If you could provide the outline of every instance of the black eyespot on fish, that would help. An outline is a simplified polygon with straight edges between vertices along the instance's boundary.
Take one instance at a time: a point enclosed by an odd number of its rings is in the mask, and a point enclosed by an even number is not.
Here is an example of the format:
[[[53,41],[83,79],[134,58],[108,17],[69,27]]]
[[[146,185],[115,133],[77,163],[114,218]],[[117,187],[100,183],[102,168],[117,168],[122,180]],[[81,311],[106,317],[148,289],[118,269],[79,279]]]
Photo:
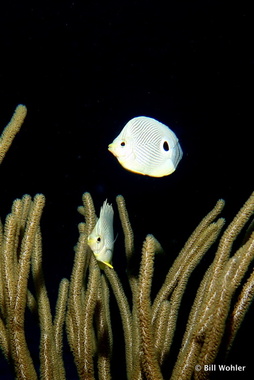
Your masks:
[[[97,239],[97,242],[100,242],[101,240],[101,238],[99,236]]]
[[[164,141],[163,145],[163,149],[166,151],[169,151],[169,146],[167,141]]]
[[[125,142],[123,140],[121,143],[122,148],[123,147],[125,146]]]

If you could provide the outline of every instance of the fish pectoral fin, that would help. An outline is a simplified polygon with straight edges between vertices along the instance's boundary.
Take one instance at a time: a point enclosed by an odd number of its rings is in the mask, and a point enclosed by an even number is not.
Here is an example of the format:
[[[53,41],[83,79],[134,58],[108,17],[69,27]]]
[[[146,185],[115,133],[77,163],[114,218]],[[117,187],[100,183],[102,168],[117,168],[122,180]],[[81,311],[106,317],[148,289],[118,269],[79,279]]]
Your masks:
[[[118,232],[113,242],[113,244],[114,244],[118,237]]]

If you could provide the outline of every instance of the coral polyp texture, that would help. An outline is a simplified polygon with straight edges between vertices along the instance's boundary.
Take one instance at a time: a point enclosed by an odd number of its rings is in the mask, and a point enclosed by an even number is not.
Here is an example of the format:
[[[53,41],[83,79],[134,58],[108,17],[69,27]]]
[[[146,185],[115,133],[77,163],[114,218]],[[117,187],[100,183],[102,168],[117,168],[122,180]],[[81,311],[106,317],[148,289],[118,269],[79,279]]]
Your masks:
[[[186,242],[167,274],[157,294],[152,297],[151,290],[156,252],[162,248],[153,235],[146,235],[143,245],[139,270],[133,270],[134,236],[123,195],[117,196],[116,201],[124,235],[124,244],[127,264],[126,275],[128,282],[119,279],[116,269],[106,266],[102,271],[88,244],[88,237],[93,230],[97,219],[92,198],[89,193],[83,193],[83,204],[78,210],[84,220],[78,226],[79,238],[75,248],[74,263],[70,279],[63,278],[60,284],[55,310],[52,312],[42,269],[42,238],[40,221],[45,201],[44,195],[38,194],[33,198],[26,194],[20,199],[14,200],[11,211],[0,226],[0,344],[2,353],[13,368],[15,379],[68,379],[63,356],[63,346],[69,344],[79,379],[111,379],[119,342],[112,320],[119,319],[120,328],[123,333],[125,358],[119,360],[122,379],[202,379],[209,378],[210,372],[203,370],[205,365],[215,363],[219,351],[221,356],[226,356],[231,348],[238,330],[252,301],[254,293],[254,272],[250,270],[253,266],[254,248],[254,233],[241,243],[235,241],[254,212],[254,192],[226,228],[225,220],[219,216],[224,206],[224,200],[219,200],[215,206],[203,219]],[[172,365],[172,353],[179,312],[190,276],[203,257],[213,247],[215,253],[212,261],[205,270],[191,307],[179,352]],[[19,105],[0,138],[0,157],[1,161],[24,120],[26,107]],[[28,346],[25,319],[28,313],[33,314],[40,330],[39,359],[40,366],[34,364],[34,354]],[[113,296],[118,307],[112,307]],[[201,371],[194,371],[197,363]]]

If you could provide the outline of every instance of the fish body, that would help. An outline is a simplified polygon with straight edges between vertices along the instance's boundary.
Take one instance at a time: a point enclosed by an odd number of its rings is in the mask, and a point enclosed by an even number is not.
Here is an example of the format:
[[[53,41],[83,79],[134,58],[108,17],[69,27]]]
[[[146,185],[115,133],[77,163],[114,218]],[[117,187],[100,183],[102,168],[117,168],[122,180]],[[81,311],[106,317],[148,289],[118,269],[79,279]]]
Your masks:
[[[97,260],[102,263],[113,269],[112,263],[112,259],[114,244],[113,221],[113,217],[114,213],[112,205],[108,204],[106,200],[100,210],[100,215],[92,232],[88,237],[88,244],[92,250]]]
[[[161,177],[166,176],[174,172],[178,164],[182,157],[182,151],[178,139],[172,130],[162,123],[150,117],[140,116],[132,119],[126,124],[120,133],[108,147],[109,151],[116,157],[121,165],[128,170],[140,174],[155,177]]]

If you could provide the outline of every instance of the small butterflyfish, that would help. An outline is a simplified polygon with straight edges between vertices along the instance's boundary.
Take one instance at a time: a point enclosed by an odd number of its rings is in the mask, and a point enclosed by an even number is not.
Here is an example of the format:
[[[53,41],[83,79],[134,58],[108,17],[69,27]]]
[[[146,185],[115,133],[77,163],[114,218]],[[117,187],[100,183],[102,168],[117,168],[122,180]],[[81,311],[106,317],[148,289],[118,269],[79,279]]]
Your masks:
[[[115,239],[114,241],[113,222],[113,217],[114,213],[112,205],[107,203],[107,199],[103,204],[100,210],[100,214],[95,226],[92,232],[88,237],[88,244],[93,252],[98,262],[106,265],[111,268],[113,268],[112,263],[112,258],[114,245]],[[103,269],[103,265],[99,266]]]
[[[117,159],[124,168],[132,172],[153,177],[161,177],[166,176],[174,172],[183,155],[178,139],[173,131],[169,127],[153,118],[142,116],[131,119],[127,124],[126,124],[120,133],[108,147],[108,149]]]

